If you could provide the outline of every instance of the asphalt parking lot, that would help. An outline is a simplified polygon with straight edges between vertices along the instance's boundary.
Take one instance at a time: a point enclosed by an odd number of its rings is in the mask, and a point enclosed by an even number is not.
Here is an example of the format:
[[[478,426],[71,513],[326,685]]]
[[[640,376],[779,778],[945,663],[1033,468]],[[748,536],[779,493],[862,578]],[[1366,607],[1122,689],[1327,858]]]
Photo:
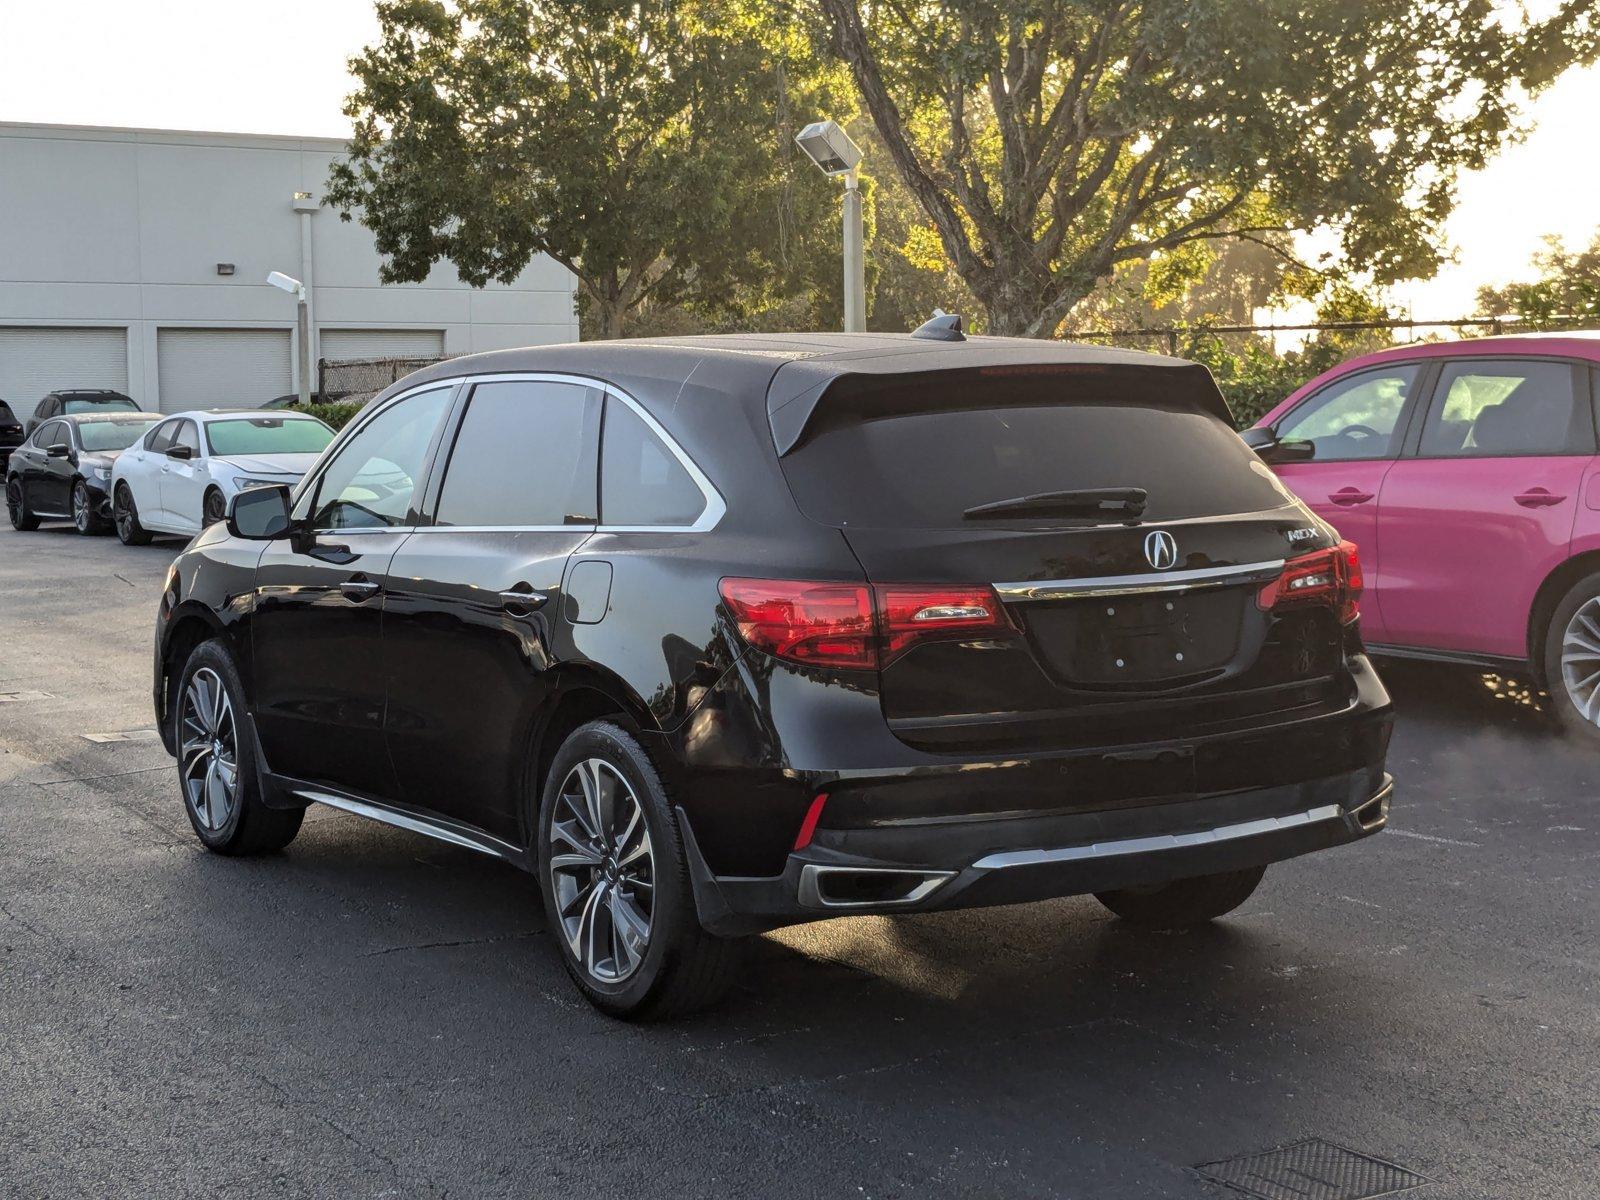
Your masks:
[[[147,703],[153,603],[176,541],[135,549],[52,525],[32,535],[0,531],[0,1197],[950,1196],[1127,1198],[1233,1196],[1194,1167],[1317,1137],[1425,1176],[1416,1197],[1593,1197],[1600,1193],[1600,775],[1594,751],[1560,740],[1515,689],[1458,669],[1396,665],[1385,670],[1401,712],[1390,761],[1399,786],[1389,833],[1352,847],[1278,866],[1241,912],[1205,931],[1160,936],[1127,931],[1090,899],[948,915],[845,918],[760,938],[747,982],[722,1008],[678,1025],[632,1028],[596,1014],[572,990],[550,945],[532,879],[473,854],[329,810],[315,810],[287,853],[249,861],[208,856],[191,835]]]

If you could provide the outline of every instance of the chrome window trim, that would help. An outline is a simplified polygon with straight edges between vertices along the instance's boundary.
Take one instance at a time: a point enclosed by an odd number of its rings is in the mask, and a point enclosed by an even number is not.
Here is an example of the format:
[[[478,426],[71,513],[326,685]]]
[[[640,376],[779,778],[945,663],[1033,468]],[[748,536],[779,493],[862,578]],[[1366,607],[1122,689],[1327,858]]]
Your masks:
[[[507,372],[490,374],[454,376],[418,384],[365,411],[341,432],[325,453],[333,451],[383,411],[402,400],[428,390],[501,382],[542,382],[561,383],[594,389],[627,405],[680,463],[702,494],[705,504],[699,517],[692,524],[647,526],[594,523],[562,525],[472,526],[427,525],[408,527],[385,527],[364,532],[579,532],[602,533],[706,533],[718,526],[728,507],[719,490],[694,460],[640,403],[615,385],[593,377],[557,372]],[[291,513],[335,459],[331,455],[326,462],[305,475],[292,497]],[[312,533],[348,534],[357,530],[315,529]],[[597,484],[602,464],[597,456]]]
[[[1101,577],[996,583],[992,585],[1003,601],[1061,600],[1087,597],[1178,592],[1201,588],[1248,582],[1268,582],[1283,570],[1286,560],[1280,559],[1225,567]]]
[[[472,526],[437,524],[416,527],[411,531],[419,534],[440,533],[555,533],[559,532],[588,534],[596,531],[597,525],[587,522],[564,525],[498,525],[494,526],[476,525]]]
[[[504,526],[484,527],[490,531],[513,531],[546,532],[588,529],[592,532],[609,533],[639,532],[648,533],[703,533],[715,528],[726,512],[726,503],[718,489],[690,456],[647,410],[630,395],[614,385],[593,377],[557,372],[511,372],[494,374],[463,376],[456,381],[467,386],[493,382],[546,382],[570,384],[594,389],[627,405],[665,446],[685,470],[700,491],[705,503],[701,513],[695,521],[686,525],[658,525],[640,526],[600,523],[589,525],[535,526]],[[432,528],[464,530],[458,526],[437,526]],[[597,457],[597,482],[602,465]]]
[[[990,870],[1078,861],[1093,860],[1179,849],[1185,849],[1244,839],[1338,819],[1344,815],[1338,804],[1329,804],[1298,813],[1243,822],[1188,833],[1129,838],[1062,848],[1013,851],[991,854],[972,863],[973,870]]]

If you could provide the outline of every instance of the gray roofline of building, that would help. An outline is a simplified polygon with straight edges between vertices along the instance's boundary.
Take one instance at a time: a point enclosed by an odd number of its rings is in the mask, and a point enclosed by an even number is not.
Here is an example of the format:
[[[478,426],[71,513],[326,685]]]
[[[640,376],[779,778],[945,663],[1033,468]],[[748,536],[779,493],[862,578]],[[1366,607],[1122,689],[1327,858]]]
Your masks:
[[[0,121],[0,136],[21,136],[91,141],[115,141],[150,144],[202,145],[332,151],[341,152],[349,145],[346,138],[234,132]]]

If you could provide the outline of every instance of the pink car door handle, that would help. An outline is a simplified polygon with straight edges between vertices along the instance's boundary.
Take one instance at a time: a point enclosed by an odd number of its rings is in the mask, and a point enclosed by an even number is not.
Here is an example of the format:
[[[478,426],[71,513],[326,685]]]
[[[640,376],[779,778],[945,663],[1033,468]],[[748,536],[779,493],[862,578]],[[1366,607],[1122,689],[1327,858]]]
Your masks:
[[[1522,506],[1532,508],[1552,506],[1564,501],[1566,496],[1552,493],[1541,487],[1532,487],[1528,491],[1515,495],[1515,502]]]
[[[1343,506],[1350,506],[1362,504],[1371,501],[1374,497],[1373,493],[1363,491],[1354,487],[1345,487],[1329,495],[1329,499],[1332,503]]]

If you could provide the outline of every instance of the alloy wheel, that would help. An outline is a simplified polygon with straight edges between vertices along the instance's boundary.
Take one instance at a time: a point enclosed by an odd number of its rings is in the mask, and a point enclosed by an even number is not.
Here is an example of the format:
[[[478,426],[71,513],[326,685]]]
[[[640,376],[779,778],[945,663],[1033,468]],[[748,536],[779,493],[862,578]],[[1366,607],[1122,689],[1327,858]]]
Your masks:
[[[125,542],[131,539],[132,533],[132,522],[131,501],[128,496],[125,488],[119,488],[115,493],[113,505],[113,518],[119,537]]]
[[[222,495],[217,492],[209,492],[206,497],[203,506],[203,525],[209,526],[223,520],[226,514],[225,504]]]
[[[574,956],[592,978],[608,985],[623,982],[637,970],[649,946],[654,908],[655,857],[643,806],[629,782],[606,760],[591,757],[578,763],[568,774],[552,807],[549,830],[551,887],[558,923]]]
[[[80,533],[88,533],[92,517],[86,487],[81,481],[74,485],[72,496],[72,511],[74,524]]]
[[[25,505],[20,481],[13,479],[8,482],[6,489],[6,496],[8,515],[14,525],[21,525],[25,519]]]
[[[215,832],[226,826],[238,802],[239,779],[238,760],[238,732],[231,701],[219,675],[211,667],[201,667],[190,677],[180,708],[180,775],[185,798],[197,822],[207,831]]]
[[[1586,601],[1574,612],[1563,635],[1560,662],[1562,683],[1572,704],[1585,719],[1600,726],[1600,596]]]

